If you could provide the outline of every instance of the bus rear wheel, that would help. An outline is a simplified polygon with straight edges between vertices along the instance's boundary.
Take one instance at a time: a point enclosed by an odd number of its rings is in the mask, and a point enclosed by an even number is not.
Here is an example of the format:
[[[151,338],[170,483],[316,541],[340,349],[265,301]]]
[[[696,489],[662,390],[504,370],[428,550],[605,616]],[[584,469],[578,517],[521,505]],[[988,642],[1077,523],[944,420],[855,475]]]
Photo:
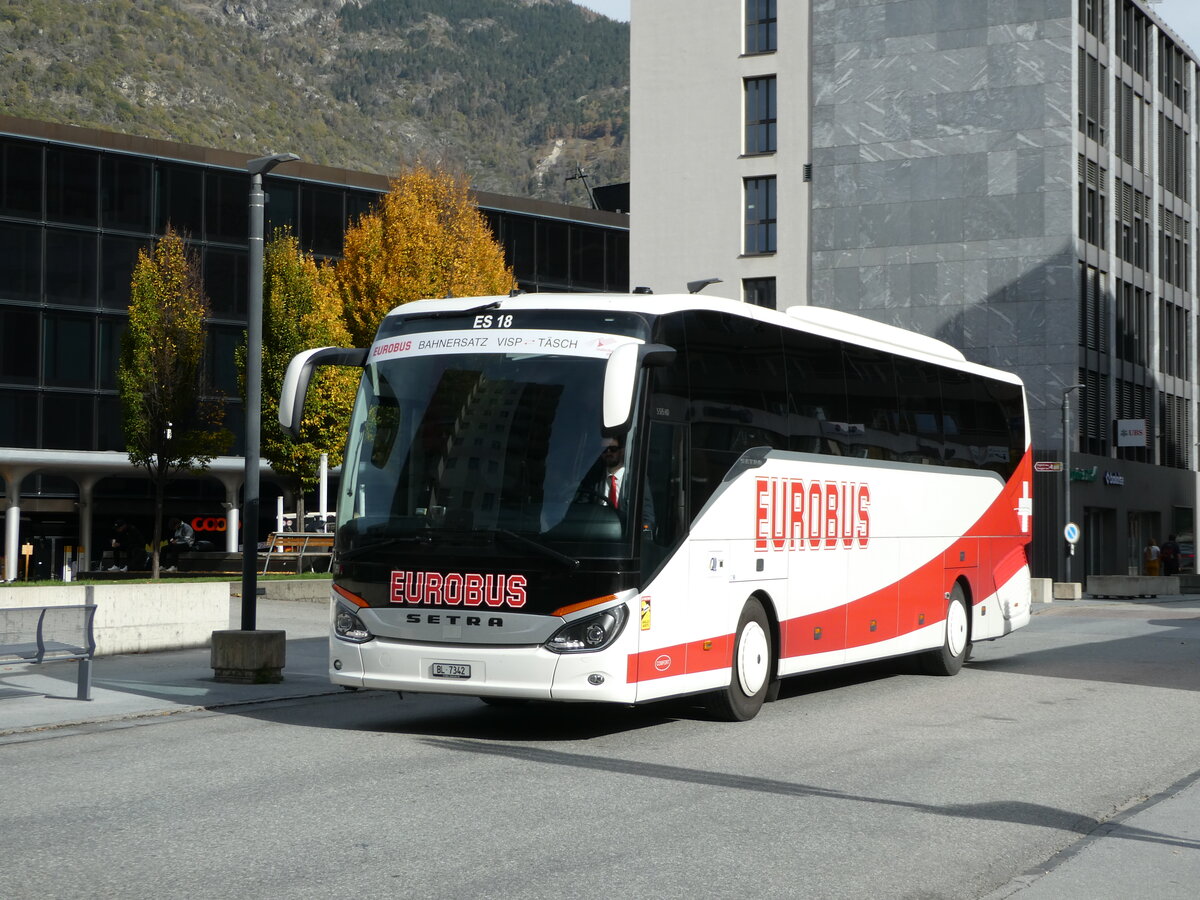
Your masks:
[[[753,718],[761,708],[771,685],[774,665],[769,622],[760,601],[753,597],[747,600],[740,617],[735,639],[730,684],[725,688],[709,696],[707,702],[708,709],[714,717],[726,721],[746,721]]]
[[[952,676],[960,671],[969,653],[969,613],[964,592],[960,584],[956,584],[951,593],[947,608],[945,637],[941,648],[923,653],[920,657],[921,668],[925,674],[943,676]]]

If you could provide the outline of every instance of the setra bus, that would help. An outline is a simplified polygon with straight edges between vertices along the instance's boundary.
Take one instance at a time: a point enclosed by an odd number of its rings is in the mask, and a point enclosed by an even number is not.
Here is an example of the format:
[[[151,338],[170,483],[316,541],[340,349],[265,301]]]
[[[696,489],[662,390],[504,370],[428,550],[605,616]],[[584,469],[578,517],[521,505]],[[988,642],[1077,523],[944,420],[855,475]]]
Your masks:
[[[795,306],[785,313],[712,297],[639,295],[538,295],[416,301],[392,310],[367,349],[321,348],[299,354],[288,366],[279,421],[295,431],[313,368],[330,363],[363,367],[340,478],[333,570],[329,675],[346,687],[473,695],[492,703],[529,699],[633,704],[701,693],[717,718],[749,720],[788,675],[890,657],[917,654],[923,671],[950,676],[960,669],[973,641],[998,639],[1030,618],[1031,454],[1024,390],[1018,377],[972,363],[940,341],[829,309]]]

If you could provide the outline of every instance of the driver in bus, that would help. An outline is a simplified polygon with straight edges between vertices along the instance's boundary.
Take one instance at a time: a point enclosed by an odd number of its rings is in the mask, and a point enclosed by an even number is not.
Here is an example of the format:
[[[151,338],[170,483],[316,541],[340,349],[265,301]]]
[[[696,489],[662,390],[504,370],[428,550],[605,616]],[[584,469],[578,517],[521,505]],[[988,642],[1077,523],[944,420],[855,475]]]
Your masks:
[[[591,503],[610,507],[622,513],[627,499],[625,489],[625,450],[622,437],[603,437],[600,456],[585,476],[576,494],[575,503]],[[642,528],[654,530],[654,512],[651,494],[648,484],[644,492]]]

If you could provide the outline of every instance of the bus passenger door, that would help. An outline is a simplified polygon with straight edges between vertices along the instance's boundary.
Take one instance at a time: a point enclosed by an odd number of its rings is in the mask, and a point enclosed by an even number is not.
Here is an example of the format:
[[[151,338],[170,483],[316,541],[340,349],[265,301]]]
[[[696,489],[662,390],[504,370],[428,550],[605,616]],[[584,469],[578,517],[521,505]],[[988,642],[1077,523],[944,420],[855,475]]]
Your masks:
[[[687,533],[686,503],[684,489],[685,425],[651,420],[648,434],[645,475],[643,489],[646,495],[643,499],[640,529],[641,580],[644,585],[678,546]]]

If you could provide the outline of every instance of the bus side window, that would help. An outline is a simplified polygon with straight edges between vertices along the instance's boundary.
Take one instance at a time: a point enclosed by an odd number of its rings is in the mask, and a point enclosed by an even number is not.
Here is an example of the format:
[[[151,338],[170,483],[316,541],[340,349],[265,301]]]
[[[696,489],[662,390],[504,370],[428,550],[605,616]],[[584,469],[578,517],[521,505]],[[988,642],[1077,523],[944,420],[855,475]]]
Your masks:
[[[788,448],[797,452],[839,455],[850,455],[849,423],[841,341],[785,330],[784,334],[788,404]]]

